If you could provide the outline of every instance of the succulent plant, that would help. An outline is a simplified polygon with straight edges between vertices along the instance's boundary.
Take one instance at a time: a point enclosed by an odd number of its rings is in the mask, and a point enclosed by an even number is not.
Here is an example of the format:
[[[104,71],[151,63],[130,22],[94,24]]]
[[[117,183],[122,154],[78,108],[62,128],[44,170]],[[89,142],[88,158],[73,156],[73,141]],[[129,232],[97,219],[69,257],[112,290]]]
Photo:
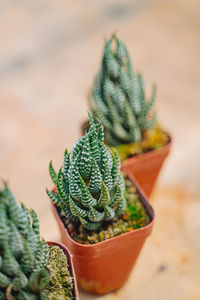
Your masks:
[[[46,268],[48,257],[48,246],[45,241],[40,239],[39,226],[38,218],[34,210],[28,210],[23,204],[19,207],[6,182],[0,192],[0,299],[15,300],[13,299],[25,300],[46,299],[44,291],[49,281],[49,272]]]
[[[152,107],[154,103],[156,94],[156,89],[154,85],[152,95],[148,101],[144,89],[143,78],[141,74],[136,74],[133,70],[128,52],[124,44],[114,35],[110,38],[107,42],[106,40],[100,71],[95,78],[92,90],[92,94],[89,100],[90,108],[93,116],[103,121],[105,129],[105,139],[109,146],[113,146],[142,140],[143,132],[155,125],[155,113],[151,114]]]
[[[124,197],[124,185],[123,178],[120,172],[120,162],[117,150],[108,148],[104,143],[104,133],[102,124],[93,119],[89,114],[89,119],[90,127],[84,136],[80,137],[75,144],[70,155],[66,150],[64,158],[64,164],[56,174],[51,161],[49,167],[49,171],[52,179],[57,188],[57,192],[47,190],[47,193],[51,200],[60,208],[67,218],[73,222],[81,223],[87,230],[95,230],[100,227],[104,221],[108,221],[121,214],[124,210],[126,206],[126,201]]]

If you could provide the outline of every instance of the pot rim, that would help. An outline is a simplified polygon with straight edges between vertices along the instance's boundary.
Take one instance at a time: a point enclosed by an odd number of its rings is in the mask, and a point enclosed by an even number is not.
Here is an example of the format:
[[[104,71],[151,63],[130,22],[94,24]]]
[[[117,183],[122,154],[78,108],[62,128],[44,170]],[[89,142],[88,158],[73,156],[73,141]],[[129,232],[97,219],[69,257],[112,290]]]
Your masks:
[[[124,172],[127,176],[132,182],[135,185],[137,194],[139,194],[140,201],[143,205],[146,211],[146,212],[150,218],[150,222],[146,225],[143,227],[136,229],[132,231],[123,233],[119,235],[97,243],[88,245],[79,243],[73,239],[70,235],[61,218],[55,206],[51,200],[51,204],[55,210],[65,230],[65,232],[68,236],[69,240],[75,245],[79,247],[90,248],[94,248],[104,244],[110,243],[111,241],[119,239],[122,236],[126,236],[136,234],[145,230],[149,230],[149,234],[150,232],[155,220],[155,213],[153,208],[147,199],[147,197],[140,187],[135,178],[131,173],[127,172]]]
[[[61,250],[62,249],[64,253],[67,258],[67,262],[69,266],[70,271],[72,279],[73,279],[73,299],[78,300],[79,300],[79,296],[78,291],[77,282],[75,274],[75,272],[72,260],[72,256],[67,247],[61,243],[57,242],[47,241],[47,244],[50,245],[58,246]]]
[[[131,160],[131,162],[140,160],[140,161],[144,160],[149,157],[155,156],[159,153],[165,152],[169,152],[169,150],[171,147],[172,143],[172,139],[171,135],[167,132],[165,133],[167,134],[169,139],[167,143],[163,146],[161,148],[155,149],[142,153],[135,155],[132,156],[122,161],[121,162],[121,166],[126,164],[128,165]]]

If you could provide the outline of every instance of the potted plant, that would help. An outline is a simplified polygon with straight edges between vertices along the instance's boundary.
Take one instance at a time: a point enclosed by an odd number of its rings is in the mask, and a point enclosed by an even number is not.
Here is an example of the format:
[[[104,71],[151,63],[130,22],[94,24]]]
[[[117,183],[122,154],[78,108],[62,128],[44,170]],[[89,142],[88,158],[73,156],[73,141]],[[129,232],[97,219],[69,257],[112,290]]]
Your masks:
[[[147,195],[150,195],[161,167],[165,159],[169,152],[171,144],[171,138],[157,122],[155,112],[153,108],[156,95],[156,88],[154,85],[150,99],[146,97],[142,75],[134,72],[131,65],[131,61],[127,50],[124,44],[113,34],[110,39],[106,41],[100,69],[95,78],[91,94],[89,98],[89,103],[90,109],[93,115],[103,122],[105,129],[105,141],[109,146],[114,147],[118,150],[122,163],[122,170],[127,170],[133,174]]]
[[[90,127],[84,136],[80,137],[75,144],[71,154],[65,151],[64,162],[57,175],[51,161],[49,167],[49,171],[55,186],[52,191],[47,189],[47,193],[52,201],[53,211],[58,223],[61,234],[61,240],[69,249],[72,255],[77,277],[78,283],[84,290],[98,294],[105,294],[121,287],[126,281],[139,254],[147,236],[151,233],[154,219],[154,213],[144,194],[133,180],[132,175],[126,174],[123,176],[120,171],[120,161],[118,153],[115,149],[111,149],[104,144],[104,136],[103,127],[101,123],[95,121],[89,116]]]
[[[40,238],[39,223],[38,217],[34,210],[28,210],[23,204],[19,207],[6,182],[0,192],[0,299],[17,300],[41,300],[45,299],[50,300],[79,299],[77,289],[71,257],[67,249],[61,244],[50,242],[46,244],[45,240]]]

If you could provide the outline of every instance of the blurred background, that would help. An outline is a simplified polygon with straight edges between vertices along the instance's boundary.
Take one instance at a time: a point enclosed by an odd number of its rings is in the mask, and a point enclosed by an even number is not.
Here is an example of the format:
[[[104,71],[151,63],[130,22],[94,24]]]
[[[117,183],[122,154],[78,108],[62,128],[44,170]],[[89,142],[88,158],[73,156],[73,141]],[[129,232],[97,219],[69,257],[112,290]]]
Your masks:
[[[104,42],[114,31],[127,46],[135,69],[143,73],[148,93],[153,82],[157,83],[158,91],[156,106],[158,119],[173,136],[173,144],[172,151],[163,168],[151,199],[157,215],[153,233],[146,243],[138,262],[127,284],[118,292],[101,297],[93,296],[81,292],[81,300],[97,299],[108,300],[116,299],[137,300],[200,300],[200,182],[200,136],[200,0],[79,0],[75,1],[63,0],[0,0],[0,177],[8,180],[18,200],[26,203],[28,207],[33,207],[39,215],[42,235],[49,240],[59,240],[59,233],[50,209],[49,201],[45,193],[45,187],[51,187],[51,181],[48,174],[48,163],[52,159],[56,168],[61,165],[65,148],[70,149],[80,134],[80,124],[87,116],[87,93],[91,86],[93,78],[99,67]]]

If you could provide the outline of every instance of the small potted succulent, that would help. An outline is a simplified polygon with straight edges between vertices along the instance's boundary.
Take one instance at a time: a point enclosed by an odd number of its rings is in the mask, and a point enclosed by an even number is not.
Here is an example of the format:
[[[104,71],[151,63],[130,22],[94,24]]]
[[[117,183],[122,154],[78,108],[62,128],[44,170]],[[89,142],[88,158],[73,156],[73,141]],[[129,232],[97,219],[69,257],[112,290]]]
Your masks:
[[[93,115],[103,122],[105,129],[105,141],[109,146],[114,147],[118,150],[122,164],[122,170],[127,170],[132,172],[147,195],[149,196],[151,192],[164,160],[169,152],[171,141],[170,137],[158,123],[156,117],[153,107],[156,95],[156,86],[153,87],[152,94],[149,100],[146,96],[144,88],[143,78],[141,74],[137,74],[133,71],[130,58],[127,50],[124,44],[114,34],[110,39],[106,41],[102,60],[100,70],[95,78],[91,94],[89,98],[89,103],[90,109]]]
[[[85,290],[97,294],[105,294],[121,287],[126,281],[139,254],[147,236],[151,233],[154,219],[154,212],[143,193],[133,181],[132,175],[126,174],[123,175],[120,171],[120,161],[118,153],[115,149],[111,149],[104,144],[104,132],[102,124],[96,121],[89,114],[89,128],[85,135],[79,138],[72,149],[72,153],[65,152],[63,164],[57,175],[51,161],[49,167],[49,171],[55,186],[51,191],[47,189],[47,193],[52,201],[53,211],[58,223],[60,229],[62,242],[68,247],[72,255],[77,277],[78,284]]]
[[[78,299],[77,289],[71,257],[67,249],[60,244],[50,242],[46,244],[45,240],[40,238],[39,223],[38,217],[34,210],[28,210],[23,204],[19,207],[6,182],[0,192],[0,299],[17,300],[41,300],[45,299],[50,300]]]

